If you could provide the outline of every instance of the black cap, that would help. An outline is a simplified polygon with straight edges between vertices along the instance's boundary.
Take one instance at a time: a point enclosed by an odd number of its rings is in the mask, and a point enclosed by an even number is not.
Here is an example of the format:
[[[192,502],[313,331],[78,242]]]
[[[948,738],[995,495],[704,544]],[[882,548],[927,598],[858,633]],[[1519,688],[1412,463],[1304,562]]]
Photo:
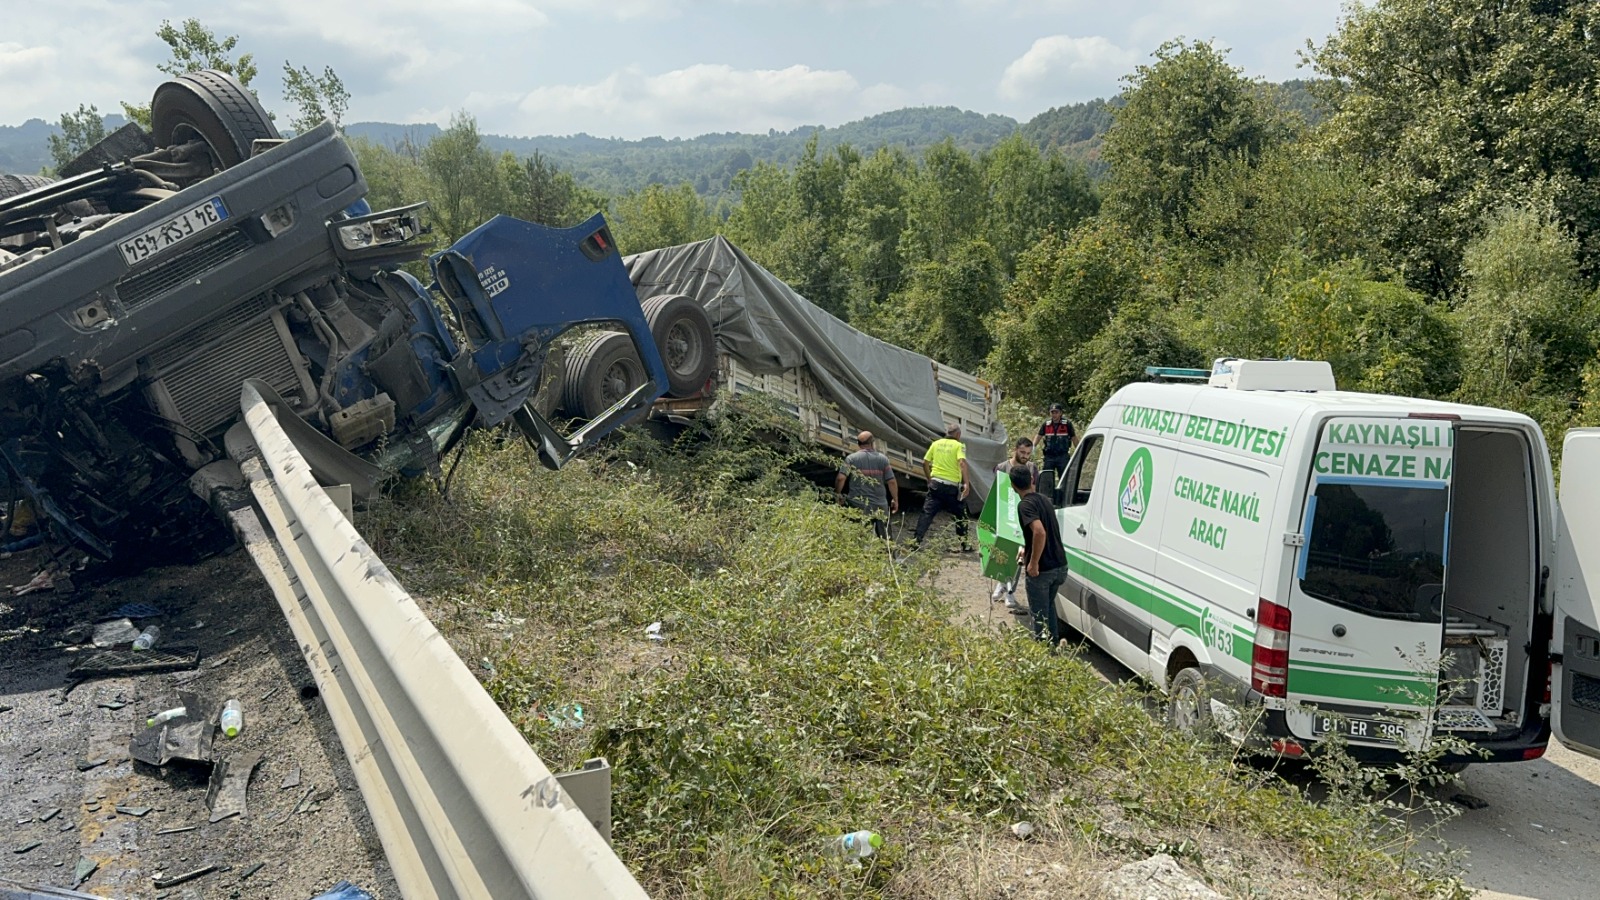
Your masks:
[[[1062,406],[1058,403],[1054,403],[1050,405],[1048,412],[1059,412],[1063,411]]]

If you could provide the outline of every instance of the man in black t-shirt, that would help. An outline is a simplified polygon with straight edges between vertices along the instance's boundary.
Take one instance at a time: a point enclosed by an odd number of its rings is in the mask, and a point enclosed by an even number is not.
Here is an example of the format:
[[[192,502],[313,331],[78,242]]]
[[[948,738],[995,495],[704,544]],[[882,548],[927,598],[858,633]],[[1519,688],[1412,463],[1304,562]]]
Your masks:
[[[1060,620],[1057,616],[1054,601],[1067,576],[1068,568],[1055,509],[1048,498],[1036,490],[1032,472],[1024,467],[1014,467],[1010,473],[1012,487],[1019,497],[1017,513],[1024,541],[1021,559],[1026,577],[1026,593],[1035,637],[1045,637],[1046,631],[1052,648],[1058,645],[1063,636]]]

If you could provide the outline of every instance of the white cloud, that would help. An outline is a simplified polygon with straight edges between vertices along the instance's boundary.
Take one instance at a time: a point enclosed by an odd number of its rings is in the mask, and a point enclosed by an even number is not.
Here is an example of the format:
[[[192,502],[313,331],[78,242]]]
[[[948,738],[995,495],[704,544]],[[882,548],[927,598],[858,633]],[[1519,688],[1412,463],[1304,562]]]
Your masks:
[[[1028,51],[1007,66],[996,90],[1000,97],[1009,101],[1020,101],[1045,95],[1083,99],[1108,93],[1115,85],[1116,79],[1133,67],[1138,57],[1138,52],[1121,47],[1099,35],[1077,38],[1066,35],[1055,35],[1036,40]]]
[[[576,12],[591,18],[598,16],[622,22],[659,21],[675,18],[681,14],[680,4],[674,0],[620,0],[597,4],[591,0],[547,0],[543,5],[550,9],[564,12]]]
[[[882,96],[881,89],[864,90],[849,72],[795,65],[782,69],[737,69],[723,64],[699,64],[651,76],[634,67],[615,72],[595,83],[544,87],[528,92],[519,103],[526,133],[563,133],[575,130],[569,122],[601,120],[628,124],[627,133],[601,136],[640,137],[664,133],[679,135],[726,130],[756,131],[838,120],[840,108],[857,109],[864,95]]]
[[[32,70],[52,64],[55,60],[57,53],[54,47],[40,46],[25,46],[15,43],[0,43],[0,77],[25,77]]]

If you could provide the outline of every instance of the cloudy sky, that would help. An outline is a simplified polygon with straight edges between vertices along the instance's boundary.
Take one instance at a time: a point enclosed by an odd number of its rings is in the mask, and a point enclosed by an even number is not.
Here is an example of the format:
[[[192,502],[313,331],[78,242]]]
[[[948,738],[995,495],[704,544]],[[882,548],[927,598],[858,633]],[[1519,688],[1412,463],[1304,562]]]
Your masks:
[[[292,112],[281,99],[282,63],[334,68],[352,95],[347,121],[447,122],[455,110],[473,114],[484,132],[514,135],[587,133],[603,137],[690,137],[708,132],[786,130],[803,125],[835,125],[905,106],[948,105],[1025,120],[1053,106],[1114,94],[1121,79],[1170,37],[1213,40],[1250,75],[1276,80],[1307,76],[1296,55],[1309,37],[1319,43],[1337,26],[1339,0],[1030,0],[609,0],[234,0],[226,4],[148,0],[52,0],[7,4],[0,46],[0,125],[36,117],[51,120],[85,102],[115,112],[119,100],[147,101],[168,50],[153,34],[162,21],[197,17],[217,34],[239,36],[238,52],[252,52],[261,71],[254,84],[269,110]]]

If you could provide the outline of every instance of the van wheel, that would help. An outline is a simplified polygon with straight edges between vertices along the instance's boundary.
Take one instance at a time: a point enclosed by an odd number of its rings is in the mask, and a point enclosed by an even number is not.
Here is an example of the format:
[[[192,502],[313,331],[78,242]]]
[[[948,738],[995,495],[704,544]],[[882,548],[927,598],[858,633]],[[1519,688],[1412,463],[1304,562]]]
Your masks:
[[[1209,687],[1200,669],[1189,667],[1181,670],[1174,676],[1168,690],[1168,721],[1176,730],[1187,733],[1198,733],[1210,726],[1211,717]]]

